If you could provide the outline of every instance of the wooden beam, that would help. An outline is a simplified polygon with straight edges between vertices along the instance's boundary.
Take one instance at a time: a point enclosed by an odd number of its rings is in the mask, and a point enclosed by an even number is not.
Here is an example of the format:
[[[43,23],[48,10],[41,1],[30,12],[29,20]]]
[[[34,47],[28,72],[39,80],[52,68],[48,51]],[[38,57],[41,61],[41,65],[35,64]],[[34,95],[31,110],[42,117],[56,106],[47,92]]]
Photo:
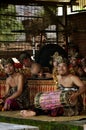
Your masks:
[[[31,4],[34,5],[32,4],[43,5],[47,5],[45,4],[50,5],[65,5],[63,4],[68,5],[70,5],[70,0],[67,0],[67,2],[64,2],[64,0],[2,0],[1,3],[1,4],[5,5],[6,4],[21,5],[27,5]]]

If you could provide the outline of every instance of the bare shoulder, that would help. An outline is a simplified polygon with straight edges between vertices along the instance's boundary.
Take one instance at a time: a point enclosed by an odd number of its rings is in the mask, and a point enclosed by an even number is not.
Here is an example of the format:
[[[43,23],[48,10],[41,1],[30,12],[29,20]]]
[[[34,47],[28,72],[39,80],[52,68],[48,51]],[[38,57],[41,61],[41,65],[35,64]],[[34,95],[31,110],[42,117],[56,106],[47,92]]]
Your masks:
[[[82,80],[77,76],[76,75],[72,75],[71,78],[72,82],[78,86],[84,86],[84,84]]]
[[[22,74],[18,72],[17,74],[16,72],[16,76],[19,77],[23,77],[23,74]]]
[[[9,84],[10,80],[10,77],[6,78],[6,84]]]
[[[79,80],[81,79],[77,76],[72,74],[70,74],[70,78],[73,80]]]

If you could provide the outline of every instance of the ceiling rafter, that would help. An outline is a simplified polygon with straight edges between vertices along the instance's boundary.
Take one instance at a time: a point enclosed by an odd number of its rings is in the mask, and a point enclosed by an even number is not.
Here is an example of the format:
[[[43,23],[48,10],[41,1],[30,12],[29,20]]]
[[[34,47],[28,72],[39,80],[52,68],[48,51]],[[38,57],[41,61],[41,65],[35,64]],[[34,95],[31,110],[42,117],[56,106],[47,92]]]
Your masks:
[[[63,4],[68,5],[70,5],[72,2],[74,5],[76,0],[15,0],[17,1],[13,0],[4,0],[0,2],[2,3],[0,4],[7,4],[20,5],[24,5],[35,4],[33,3],[40,5],[46,5],[46,4],[54,6],[52,5],[65,5]]]

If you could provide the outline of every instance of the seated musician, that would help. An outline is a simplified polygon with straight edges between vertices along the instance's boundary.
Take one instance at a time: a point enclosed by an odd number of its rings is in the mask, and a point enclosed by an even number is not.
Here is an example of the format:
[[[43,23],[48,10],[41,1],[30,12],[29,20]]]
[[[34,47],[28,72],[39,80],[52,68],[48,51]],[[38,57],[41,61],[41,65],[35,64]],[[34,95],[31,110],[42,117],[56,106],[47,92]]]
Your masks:
[[[31,57],[31,55],[27,52],[29,51],[25,51],[21,52],[21,53],[19,57],[19,60],[23,67],[20,72],[23,73],[26,78],[32,77],[31,76],[31,69],[30,71],[31,67],[31,66],[34,62]]]
[[[20,109],[19,110],[23,109],[27,109],[29,105],[28,98],[28,88],[25,80],[23,75],[20,73],[15,71],[14,63],[12,59],[10,58],[6,59],[2,59],[2,64],[4,68],[5,72],[7,75],[6,82],[5,87],[6,85],[6,90],[5,94],[3,98],[3,105],[4,103],[3,108],[3,110],[16,110]]]
[[[62,56],[57,55],[57,64],[58,62],[57,67],[58,73],[56,79],[57,77],[56,81],[58,81],[58,90],[65,91],[72,91],[72,94],[71,94],[69,99],[68,100],[71,105],[72,106],[64,107],[64,106],[63,104],[63,109],[62,111],[62,107],[59,107],[58,109],[58,107],[52,110],[51,111],[51,116],[57,116],[61,114],[62,115],[68,116],[77,115],[81,113],[83,109],[83,102],[81,97],[81,93],[82,95],[86,90],[85,86],[81,80],[79,79],[80,78],[72,74],[70,74],[68,66],[69,64],[68,65],[68,60],[64,58],[60,57]],[[22,110],[20,113],[21,115],[26,117],[27,116],[33,116],[37,114],[36,111],[32,111]],[[76,100],[76,104],[75,102]]]
[[[45,72],[44,67],[43,67],[38,63],[34,62],[33,64],[32,62],[31,69],[31,78],[34,79],[38,78],[39,79],[43,79],[50,78],[48,79],[52,78],[52,77],[51,73],[47,72]]]
[[[70,60],[70,69],[72,69],[75,75],[79,76],[80,77],[85,77],[86,75],[86,74],[83,68],[82,63],[83,62],[77,60],[81,60],[75,57],[71,57]]]
[[[29,51],[24,51],[20,54],[19,59],[19,60],[23,66],[23,67],[21,71],[25,76],[27,78],[43,78],[47,77],[48,78],[52,78],[50,76],[52,75],[49,73],[45,73],[44,75],[44,68],[42,68],[42,66],[34,61],[32,59],[29,53],[27,52]]]
[[[20,54],[19,59],[19,60],[22,64],[24,69],[25,68],[30,68],[33,62],[34,62],[31,57],[29,53],[27,52],[29,51],[24,51]]]
[[[43,70],[41,65],[37,63],[32,63],[31,68],[31,78],[42,78],[43,76]]]
[[[68,115],[66,114],[72,115],[74,112],[74,115],[77,115],[81,113],[83,109],[83,101],[81,95],[82,94],[86,91],[85,85],[83,83],[78,76],[71,74],[70,73],[68,65],[69,67],[69,63],[67,59],[63,58],[62,57],[58,55],[57,59],[58,63],[57,67],[58,73],[57,78],[58,82],[58,86],[59,88],[64,90],[68,89],[71,90],[73,89],[74,91],[70,97],[69,102],[70,100],[70,104],[72,104],[77,100],[78,100],[77,105],[78,106],[72,107],[71,108],[71,112],[70,110],[69,112],[70,108],[64,109],[64,115]]]

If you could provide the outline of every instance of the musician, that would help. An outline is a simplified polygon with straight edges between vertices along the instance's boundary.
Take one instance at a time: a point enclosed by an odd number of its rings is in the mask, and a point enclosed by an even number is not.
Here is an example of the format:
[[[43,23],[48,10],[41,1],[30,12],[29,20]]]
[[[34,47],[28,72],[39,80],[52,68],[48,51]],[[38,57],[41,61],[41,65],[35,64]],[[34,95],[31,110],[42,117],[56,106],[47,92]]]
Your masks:
[[[69,101],[71,105],[72,106],[64,107],[64,105],[62,110],[62,107],[60,108],[55,109],[51,110],[51,111],[50,115],[53,116],[57,116],[61,114],[62,115],[68,116],[77,115],[81,113],[83,109],[83,103],[81,95],[86,91],[85,85],[83,83],[76,75],[70,74],[68,66],[69,66],[69,64],[68,60],[60,56],[59,57],[59,53],[56,58],[57,58],[57,69],[58,71],[57,76],[54,77],[58,78],[56,80],[56,84],[59,86],[57,86],[59,91],[59,89],[62,91],[66,90],[69,91],[67,90],[71,91],[72,89],[72,94],[70,96]],[[35,113],[37,112],[24,110],[19,113],[23,116],[33,116],[37,114]],[[74,105],[71,104],[76,104]],[[57,82],[58,80],[58,84]]]
[[[25,80],[23,75],[20,73],[15,71],[15,68],[13,60],[10,58],[6,59],[2,59],[2,64],[4,68],[5,72],[7,75],[6,82],[5,87],[6,85],[6,91],[4,96],[3,97],[3,101],[4,107],[3,105],[3,110],[7,110],[5,111],[10,110],[27,109],[29,107],[28,96],[28,88]]]
[[[71,57],[70,60],[70,68],[72,68],[74,72],[74,74],[80,77],[85,77],[86,75],[86,74],[82,66],[82,62],[81,64],[80,59],[78,59],[75,57]]]
[[[21,53],[19,57],[19,60],[23,66],[23,67],[20,72],[22,72],[24,74],[25,78],[30,78],[31,76],[31,67],[34,62],[31,57],[31,55],[27,52],[29,51],[25,51],[21,52]]]
[[[38,78],[42,78],[43,76],[43,70],[41,65],[37,63],[33,63],[31,66],[31,78],[35,78],[33,79]]]
[[[24,51],[20,54],[19,59],[19,61],[22,63],[23,67],[24,68],[28,68],[26,67],[30,68],[33,62],[34,62],[31,57],[29,53],[27,52],[29,51]]]
[[[75,115],[80,114],[80,113],[83,109],[83,103],[82,99],[80,95],[84,93],[86,90],[85,86],[81,80],[76,75],[70,74],[68,66],[69,66],[69,64],[68,60],[58,55],[57,59],[58,63],[57,67],[58,73],[57,77],[58,81],[58,87],[63,87],[60,89],[66,89],[68,88],[70,90],[74,88],[76,91],[74,91],[70,97],[70,99],[69,99],[71,104],[74,103],[78,98],[77,106],[78,107],[73,109],[72,107],[72,111]],[[77,111],[76,112],[76,113],[73,112]],[[67,114],[66,112],[65,114]],[[71,114],[70,112],[69,114]],[[74,110],[75,109],[77,110]]]

